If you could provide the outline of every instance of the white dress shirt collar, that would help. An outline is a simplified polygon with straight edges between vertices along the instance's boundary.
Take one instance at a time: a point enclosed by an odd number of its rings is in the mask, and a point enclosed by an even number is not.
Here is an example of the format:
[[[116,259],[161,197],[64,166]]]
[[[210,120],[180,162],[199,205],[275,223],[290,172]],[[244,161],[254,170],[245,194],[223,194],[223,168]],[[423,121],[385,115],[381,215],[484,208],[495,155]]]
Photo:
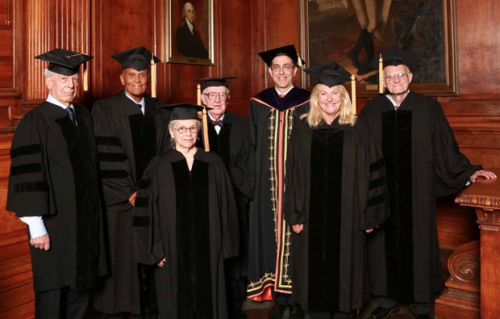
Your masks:
[[[65,109],[68,107],[60,102],[49,93],[47,99],[45,101],[58,106],[64,109]],[[70,104],[69,108],[70,106],[74,111],[74,108],[73,104]]]
[[[143,114],[144,116],[145,112],[145,100],[143,96],[142,100],[138,103],[125,91],[126,96],[136,104],[140,104],[141,106],[141,111]]]
[[[275,86],[275,89],[278,95],[282,95],[286,96],[294,87],[293,84],[290,89],[288,89],[285,93],[281,93]]]
[[[396,104],[396,103],[393,99],[391,95],[392,94],[387,94],[385,95],[393,105],[396,108],[397,105],[398,107],[401,106]],[[411,90],[408,90],[408,94],[410,91]]]
[[[218,135],[220,133],[221,127],[218,125],[214,126],[214,127]],[[207,112],[211,121],[216,121],[211,115],[209,112]],[[221,119],[218,119],[222,121],[225,115],[224,113],[220,118]]]

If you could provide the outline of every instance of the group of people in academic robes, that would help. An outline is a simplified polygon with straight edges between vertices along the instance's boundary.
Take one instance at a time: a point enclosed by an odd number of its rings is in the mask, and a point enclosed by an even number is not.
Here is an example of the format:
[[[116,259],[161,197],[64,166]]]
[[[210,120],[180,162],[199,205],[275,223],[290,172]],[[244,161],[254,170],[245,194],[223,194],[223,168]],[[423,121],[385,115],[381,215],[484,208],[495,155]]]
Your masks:
[[[35,294],[36,318],[86,318],[90,292],[93,306],[109,318],[180,318],[247,318],[242,306],[244,299],[276,301],[266,318],[281,319],[288,308],[290,319],[305,318],[305,310],[311,311],[313,318],[352,318],[372,295],[379,301],[370,318],[381,319],[399,311],[399,302],[408,302],[416,318],[432,318],[433,300],[442,287],[434,199],[463,189],[480,177],[495,179],[496,175],[472,164],[461,154],[439,102],[409,90],[415,58],[398,48],[390,48],[383,54],[384,84],[389,93],[369,101],[358,118],[343,84],[351,75],[334,61],[303,70],[318,81],[311,93],[292,84],[299,68],[305,64],[292,44],[260,53],[275,86],[253,96],[249,105],[249,120],[226,110],[230,96],[228,77],[202,79],[202,106],[185,103],[167,105],[145,94],[150,78],[150,65],[161,61],[143,46],[112,55],[123,66],[119,79],[125,90],[95,103],[91,114],[84,108],[72,104],[78,89],[80,65],[93,58],[77,52],[57,49],[35,57],[50,62],[44,74],[49,95],[44,103],[25,115],[13,138],[7,209],[16,213],[29,227]],[[201,132],[200,111],[208,111],[204,137]]]

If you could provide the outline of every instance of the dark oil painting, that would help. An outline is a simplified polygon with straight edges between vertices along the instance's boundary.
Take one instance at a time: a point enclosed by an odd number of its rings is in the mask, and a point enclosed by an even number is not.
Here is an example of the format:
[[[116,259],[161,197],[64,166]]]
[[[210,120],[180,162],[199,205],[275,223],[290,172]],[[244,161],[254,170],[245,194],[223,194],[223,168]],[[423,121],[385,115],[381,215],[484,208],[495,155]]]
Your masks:
[[[378,71],[367,64],[391,45],[395,45],[411,53],[419,58],[419,66],[417,70],[412,70],[414,74],[413,83],[440,83],[445,82],[443,0],[308,0],[308,22],[309,60],[308,66],[313,66],[328,62],[335,61],[355,75],[359,84],[378,84]]]

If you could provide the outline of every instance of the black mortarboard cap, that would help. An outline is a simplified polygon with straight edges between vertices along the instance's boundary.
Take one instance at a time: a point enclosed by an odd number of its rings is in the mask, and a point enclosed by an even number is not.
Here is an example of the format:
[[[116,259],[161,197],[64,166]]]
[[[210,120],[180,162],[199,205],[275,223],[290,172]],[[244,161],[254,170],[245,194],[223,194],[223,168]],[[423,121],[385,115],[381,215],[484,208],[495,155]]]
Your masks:
[[[122,69],[131,68],[139,71],[150,68],[151,62],[152,57],[154,57],[154,62],[158,63],[162,61],[155,56],[147,49],[143,46],[117,53],[110,56],[117,61],[122,65]]]
[[[273,59],[278,56],[285,55],[291,58],[294,63],[298,66],[303,66],[306,62],[298,56],[296,49],[294,45],[288,45],[286,46],[285,46],[266,51],[258,53],[259,55],[263,60],[266,64],[267,66],[271,67]]]
[[[391,65],[396,66],[402,64],[408,66],[412,71],[418,67],[418,58],[406,51],[396,46],[392,46],[382,53],[383,65],[384,68]],[[377,56],[374,60],[369,63],[374,69],[378,69],[379,63],[379,57]]]
[[[35,59],[43,60],[49,62],[48,70],[56,73],[64,75],[69,76],[76,74],[79,70],[80,64],[84,63],[94,58],[93,57],[80,53],[72,51],[61,49],[54,49],[54,50],[44,53],[35,57]]]
[[[216,87],[223,86],[227,88],[229,88],[229,84],[225,81],[231,79],[235,79],[238,77],[221,77],[217,78],[210,78],[196,79],[192,81],[204,81],[203,85],[202,86],[202,91],[209,87]]]
[[[179,104],[174,104],[157,106],[158,109],[163,109],[171,111],[170,117],[170,121],[177,120],[190,120],[192,119],[199,120],[198,111],[203,111],[204,107],[199,105],[187,103],[177,103]],[[211,110],[213,108],[206,107],[207,110]]]
[[[323,64],[303,70],[311,76],[317,78],[319,84],[323,84],[329,87],[332,87],[340,84],[344,84],[345,82],[350,80],[351,74],[341,66],[335,62],[331,62]]]

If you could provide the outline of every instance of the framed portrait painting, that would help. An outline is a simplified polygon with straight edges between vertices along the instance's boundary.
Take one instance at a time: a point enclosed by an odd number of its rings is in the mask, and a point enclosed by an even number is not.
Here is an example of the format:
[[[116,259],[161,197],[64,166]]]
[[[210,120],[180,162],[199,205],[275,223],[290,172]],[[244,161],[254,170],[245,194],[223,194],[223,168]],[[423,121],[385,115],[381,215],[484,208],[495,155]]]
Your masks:
[[[166,0],[166,55],[165,62],[207,65],[213,65],[214,59],[214,53],[213,0]]]
[[[332,61],[336,62],[356,76],[357,90],[359,96],[375,96],[378,92],[378,70],[370,66],[368,62],[378,58],[379,54],[392,45],[398,46],[419,58],[419,67],[413,71],[413,80],[409,89],[432,96],[458,96],[458,71],[456,29],[456,0],[304,0],[301,6],[305,22],[302,32],[306,57],[309,67]],[[316,83],[307,78],[305,84],[308,88]]]

